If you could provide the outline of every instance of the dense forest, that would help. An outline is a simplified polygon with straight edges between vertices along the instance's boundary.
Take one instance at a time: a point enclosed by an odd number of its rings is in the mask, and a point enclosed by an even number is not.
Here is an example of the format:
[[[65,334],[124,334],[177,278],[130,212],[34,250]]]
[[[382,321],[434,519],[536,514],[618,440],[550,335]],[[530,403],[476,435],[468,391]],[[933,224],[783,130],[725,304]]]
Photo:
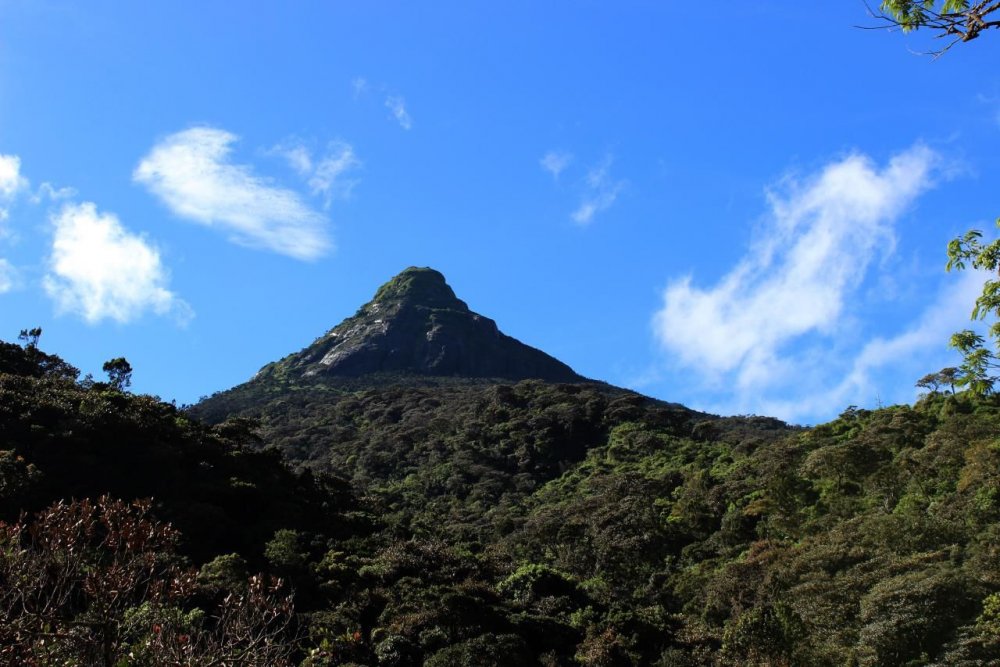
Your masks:
[[[427,379],[387,383],[296,384],[264,397],[243,386],[188,410],[78,375],[73,366],[39,349],[35,342],[0,345],[0,606],[0,655],[8,664],[605,665],[1000,665],[1000,406],[994,398],[931,390],[916,404],[869,411],[849,408],[835,421],[805,430],[763,417],[718,418],[603,385]]]
[[[501,332],[495,321],[471,310],[434,269],[411,266],[378,289],[371,301],[300,351],[266,365],[251,380],[185,407],[130,390],[131,364],[110,358],[98,380],[41,346],[38,327],[0,345],[0,667],[987,667],[1000,664],[1000,238],[973,228],[948,243],[947,271],[980,271],[970,328],[951,335],[958,365],[913,380],[922,393],[912,405],[844,409],[837,419],[807,428],[759,415],[717,416],[585,378],[566,364]],[[920,306],[920,322],[935,322],[934,292],[920,279],[916,243],[892,259],[896,223],[962,225],[982,212],[953,202],[980,199],[971,189],[910,218],[918,194],[959,171],[987,171],[998,96],[982,60],[912,78],[892,56],[851,39],[827,43],[829,12],[747,4],[714,12],[710,30],[677,30],[679,13],[587,11],[581,21],[559,8],[524,15],[462,11],[347,13],[244,11],[237,16],[173,6],[164,14],[53,11],[6,12],[6,82],[12,154],[0,154],[0,220],[20,225],[1,228],[0,293],[36,282],[62,313],[99,323],[217,312],[201,339],[230,340],[238,308],[242,330],[306,305],[319,311],[329,290],[399,256],[462,254],[465,268],[489,265],[508,271],[494,282],[506,293],[552,285],[538,302],[553,315],[581,309],[613,280],[692,254],[714,253],[736,225],[663,223],[737,214],[759,172],[790,148],[806,165],[851,143],[857,175],[833,161],[814,177],[786,176],[771,192],[745,258],[713,263],[716,288],[662,270],[664,307],[655,318],[672,327],[692,319],[692,334],[667,346],[674,355],[706,332],[726,342],[778,311],[826,304],[827,314],[785,324],[777,344],[816,332],[833,341],[861,311],[844,307],[855,296],[876,322]],[[929,34],[934,59],[1000,31],[1000,0],[881,0],[870,5],[860,28]],[[311,262],[333,251],[332,223],[374,220],[367,233],[344,233],[360,259],[335,272],[254,263],[176,231],[175,218],[215,229],[239,245]],[[707,310],[769,311],[755,320],[690,317],[698,309],[668,307],[677,285]],[[148,190],[169,219],[115,198],[116,180]],[[555,215],[582,228],[609,218],[585,243],[542,229]],[[869,143],[880,153],[912,137],[927,137],[880,167],[859,148]],[[363,167],[368,193],[352,210],[329,210],[350,198]],[[517,171],[530,147],[546,150],[536,174]],[[51,236],[51,251],[27,260],[24,248],[41,248],[31,225]],[[208,116],[246,135],[212,124],[173,125]],[[169,259],[192,268],[170,283]],[[901,340],[925,335],[899,319]],[[188,295],[222,275],[198,304]],[[626,322],[618,309],[590,322]],[[268,123],[292,110],[295,127]],[[81,179],[79,163],[108,177]],[[602,260],[608,272],[580,277]],[[519,271],[529,261],[548,271]]]

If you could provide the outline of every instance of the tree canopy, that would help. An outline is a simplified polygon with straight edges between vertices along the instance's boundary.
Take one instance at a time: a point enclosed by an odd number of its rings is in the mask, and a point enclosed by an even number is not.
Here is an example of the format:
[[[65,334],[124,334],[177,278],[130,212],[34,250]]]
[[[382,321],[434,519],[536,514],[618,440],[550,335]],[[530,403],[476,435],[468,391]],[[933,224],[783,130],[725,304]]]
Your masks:
[[[131,385],[131,380],[133,369],[130,363],[123,357],[119,357],[106,361],[103,365],[102,370],[109,375],[109,384],[115,389],[119,391],[123,391]]]
[[[205,425],[175,406],[66,374],[58,356],[0,343],[0,522],[0,620],[0,642],[13,664],[254,664],[238,657],[264,636],[263,663],[322,667],[341,665],[672,665],[676,666],[985,664],[1000,651],[1000,447],[1000,409],[995,398],[950,392],[951,368],[927,378],[928,393],[914,406],[848,410],[831,423],[804,430],[762,417],[719,418],[599,384],[454,382],[366,387],[292,384],[261,393],[250,386],[220,395],[199,410],[222,421]],[[274,589],[272,577],[282,578],[293,596]],[[290,471],[274,447],[303,469]]]

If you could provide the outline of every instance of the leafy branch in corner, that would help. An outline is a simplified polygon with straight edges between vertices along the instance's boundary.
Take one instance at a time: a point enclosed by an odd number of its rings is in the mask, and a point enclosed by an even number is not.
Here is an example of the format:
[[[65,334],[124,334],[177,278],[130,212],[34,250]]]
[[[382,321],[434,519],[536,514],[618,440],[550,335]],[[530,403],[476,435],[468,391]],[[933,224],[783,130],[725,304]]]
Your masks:
[[[943,48],[928,53],[937,58],[958,43],[968,42],[977,38],[984,32],[992,28],[1000,28],[1000,0],[982,0],[973,3],[968,0],[884,0],[877,11],[868,6],[870,16],[882,22],[876,26],[861,26],[870,29],[901,29],[904,33],[923,28],[935,33],[935,37],[949,40]]]

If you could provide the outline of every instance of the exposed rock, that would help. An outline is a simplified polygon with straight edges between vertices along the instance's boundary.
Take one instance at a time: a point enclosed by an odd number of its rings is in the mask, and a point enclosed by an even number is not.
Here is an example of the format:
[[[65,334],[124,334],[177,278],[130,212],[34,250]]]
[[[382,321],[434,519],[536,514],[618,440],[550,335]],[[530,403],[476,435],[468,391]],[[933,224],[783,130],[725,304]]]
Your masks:
[[[397,374],[516,380],[535,379],[556,382],[575,382],[585,380],[564,363],[501,332],[494,321],[472,311],[455,294],[441,273],[429,268],[410,267],[379,288],[372,300],[360,308],[357,313],[329,331],[304,350],[261,369],[256,379],[289,378],[357,377],[376,374]]]

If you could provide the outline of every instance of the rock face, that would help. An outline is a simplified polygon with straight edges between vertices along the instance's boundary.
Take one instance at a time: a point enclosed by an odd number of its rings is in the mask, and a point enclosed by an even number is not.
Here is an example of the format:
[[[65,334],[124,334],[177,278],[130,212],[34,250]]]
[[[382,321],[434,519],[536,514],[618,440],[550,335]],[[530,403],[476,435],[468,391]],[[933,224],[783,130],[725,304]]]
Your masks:
[[[510,380],[537,379],[554,382],[585,381],[568,366],[548,355],[500,332],[494,321],[472,311],[455,294],[441,273],[429,268],[410,267],[382,286],[371,301],[360,308],[357,313],[326,333],[304,350],[263,368],[256,378],[281,377],[321,378],[326,377],[358,377],[371,374],[395,374],[505,379]]]

